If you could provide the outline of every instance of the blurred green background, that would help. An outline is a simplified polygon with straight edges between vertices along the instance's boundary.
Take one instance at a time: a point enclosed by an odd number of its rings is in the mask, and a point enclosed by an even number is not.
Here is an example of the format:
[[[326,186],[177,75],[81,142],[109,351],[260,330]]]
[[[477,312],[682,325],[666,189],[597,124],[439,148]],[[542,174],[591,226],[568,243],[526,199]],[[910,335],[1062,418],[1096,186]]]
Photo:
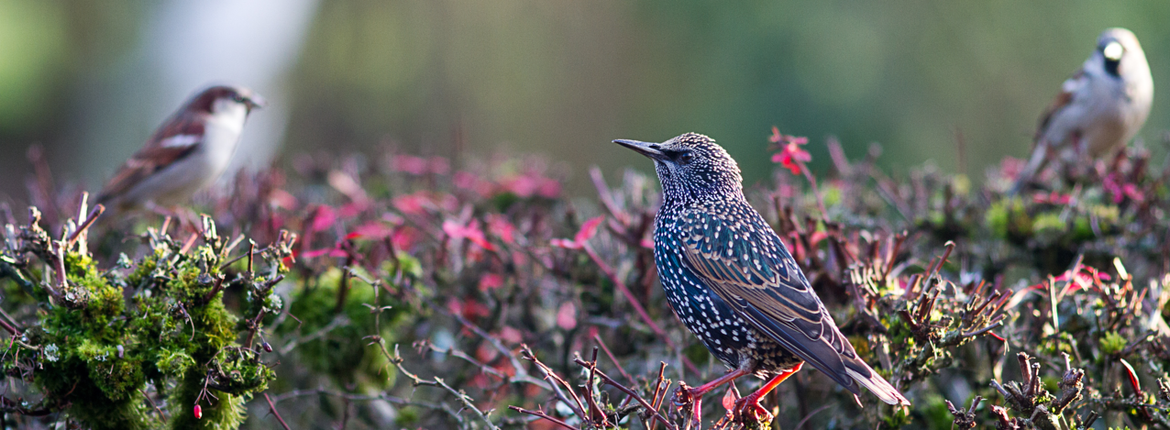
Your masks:
[[[932,160],[944,169],[963,169],[979,181],[982,169],[1006,156],[1025,157],[1037,117],[1065,79],[1088,57],[1101,30],[1118,25],[1134,30],[1144,47],[1159,90],[1170,81],[1170,1],[943,2],[911,0],[880,2],[836,1],[773,2],[472,0],[382,1],[250,0],[137,2],[0,0],[0,193],[23,201],[27,147],[42,143],[58,182],[75,182],[93,190],[190,94],[208,83],[231,82],[252,87],[273,101],[273,108],[256,113],[245,134],[240,166],[263,166],[273,157],[319,150],[371,149],[387,143],[428,155],[484,156],[500,148],[544,154],[571,167],[570,189],[583,190],[585,167],[597,163],[608,171],[630,164],[649,171],[649,162],[607,143],[616,137],[660,141],[689,130],[710,134],[739,159],[749,182],[764,178],[771,169],[764,151],[771,126],[810,138],[815,168],[823,171],[828,163],[823,137],[839,135],[850,157],[859,157],[871,141],[883,144],[885,165],[900,168]],[[1170,96],[1157,92],[1151,117],[1139,136],[1152,150],[1164,152],[1161,136],[1170,128]],[[967,158],[959,162],[955,133],[965,136]]]

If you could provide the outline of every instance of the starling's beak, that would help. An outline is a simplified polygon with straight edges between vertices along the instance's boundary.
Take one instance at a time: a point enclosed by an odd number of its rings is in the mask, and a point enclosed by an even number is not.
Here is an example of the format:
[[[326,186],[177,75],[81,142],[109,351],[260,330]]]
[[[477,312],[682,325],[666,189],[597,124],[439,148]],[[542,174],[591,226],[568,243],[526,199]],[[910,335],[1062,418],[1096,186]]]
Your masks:
[[[667,157],[663,152],[658,149],[659,145],[658,143],[645,142],[632,140],[619,139],[613,141],[613,142],[626,147],[652,159],[665,161]]]

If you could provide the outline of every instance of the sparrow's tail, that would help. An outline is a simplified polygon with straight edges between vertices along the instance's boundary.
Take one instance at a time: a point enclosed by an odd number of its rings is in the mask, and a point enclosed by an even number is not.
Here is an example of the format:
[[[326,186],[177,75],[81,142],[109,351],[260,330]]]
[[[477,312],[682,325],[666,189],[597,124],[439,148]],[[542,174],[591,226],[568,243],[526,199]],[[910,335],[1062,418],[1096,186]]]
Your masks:
[[[1017,177],[1015,183],[1009,192],[1008,196],[1014,196],[1025,186],[1030,184],[1035,174],[1041,170],[1048,160],[1048,144],[1043,141],[1038,141],[1035,145],[1029,160],[1024,168]]]

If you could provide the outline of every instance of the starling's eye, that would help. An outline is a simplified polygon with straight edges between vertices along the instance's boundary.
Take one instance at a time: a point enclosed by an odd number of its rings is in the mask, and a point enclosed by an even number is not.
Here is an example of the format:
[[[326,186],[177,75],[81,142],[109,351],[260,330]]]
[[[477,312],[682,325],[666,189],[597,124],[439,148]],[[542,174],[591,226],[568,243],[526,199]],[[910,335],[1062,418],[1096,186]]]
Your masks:
[[[686,165],[693,161],[694,156],[693,152],[688,151],[682,153],[678,155],[677,160],[678,165]]]

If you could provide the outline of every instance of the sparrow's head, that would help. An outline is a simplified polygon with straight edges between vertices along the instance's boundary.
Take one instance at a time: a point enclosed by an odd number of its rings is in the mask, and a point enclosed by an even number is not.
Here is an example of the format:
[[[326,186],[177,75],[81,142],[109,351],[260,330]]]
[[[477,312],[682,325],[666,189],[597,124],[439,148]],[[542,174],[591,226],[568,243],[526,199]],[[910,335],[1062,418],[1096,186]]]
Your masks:
[[[742,178],[737,164],[724,149],[707,136],[695,133],[686,133],[662,143],[652,143],[629,140],[615,140],[614,142],[631,149],[653,160],[662,185],[666,203],[688,201],[703,198],[724,198],[742,195]]]
[[[250,113],[253,109],[264,107],[266,103],[263,98],[246,88],[229,86],[214,86],[204,90],[193,97],[187,105],[187,109],[210,114],[218,114],[240,109],[242,107],[246,113]]]
[[[1095,69],[1099,67],[1103,72],[1114,79],[1125,80],[1137,79],[1149,75],[1149,67],[1143,51],[1135,35],[1129,30],[1122,28],[1111,28],[1106,30],[1099,36],[1096,49],[1090,61]]]

